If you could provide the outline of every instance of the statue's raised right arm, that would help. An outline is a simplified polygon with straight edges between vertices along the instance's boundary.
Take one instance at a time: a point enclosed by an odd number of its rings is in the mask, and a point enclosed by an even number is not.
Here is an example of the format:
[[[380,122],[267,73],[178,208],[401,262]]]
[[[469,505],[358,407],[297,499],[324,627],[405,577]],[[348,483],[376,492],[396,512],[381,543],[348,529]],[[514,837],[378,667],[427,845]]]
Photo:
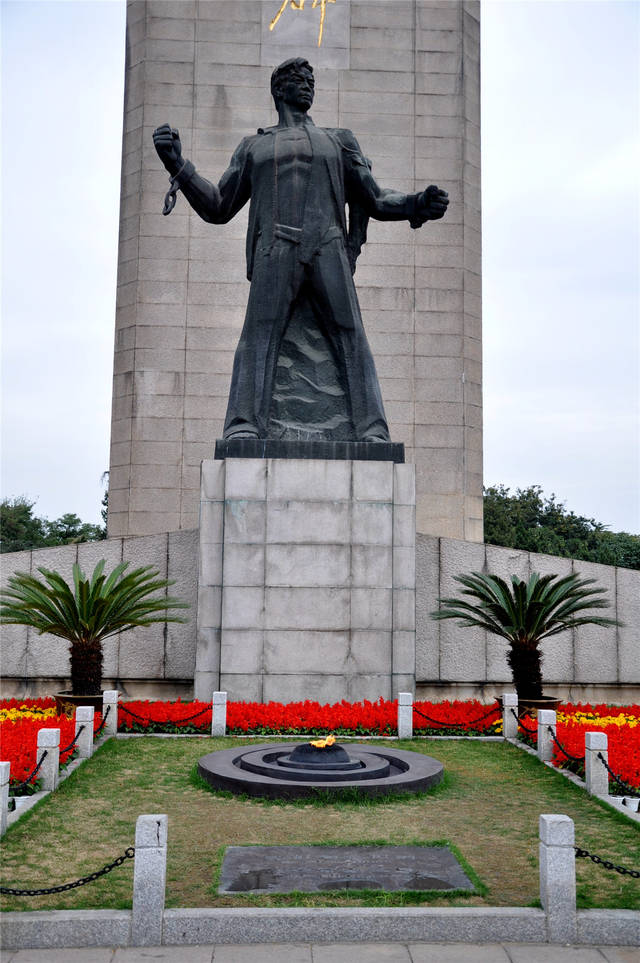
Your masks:
[[[241,143],[234,153],[229,166],[217,186],[197,173],[192,162],[183,158],[179,131],[166,124],[157,128],[153,135],[154,145],[161,160],[171,177],[171,187],[166,199],[164,213],[170,213],[175,203],[176,191],[180,189],[197,214],[208,223],[226,224],[244,205],[249,199],[251,187],[246,172],[246,137]]]

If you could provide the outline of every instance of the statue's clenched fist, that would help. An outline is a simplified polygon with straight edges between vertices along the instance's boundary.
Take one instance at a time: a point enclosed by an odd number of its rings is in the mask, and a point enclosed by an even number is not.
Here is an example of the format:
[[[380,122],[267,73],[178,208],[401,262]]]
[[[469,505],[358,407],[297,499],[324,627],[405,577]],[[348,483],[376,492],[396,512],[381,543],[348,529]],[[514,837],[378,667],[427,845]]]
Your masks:
[[[448,193],[434,185],[430,185],[418,196],[418,211],[421,217],[425,220],[433,220],[442,218],[446,212],[449,202]]]
[[[157,128],[153,134],[153,139],[156,150],[164,166],[171,176],[175,175],[182,166],[184,162],[182,152],[179,131],[173,128],[168,124],[164,124]]]

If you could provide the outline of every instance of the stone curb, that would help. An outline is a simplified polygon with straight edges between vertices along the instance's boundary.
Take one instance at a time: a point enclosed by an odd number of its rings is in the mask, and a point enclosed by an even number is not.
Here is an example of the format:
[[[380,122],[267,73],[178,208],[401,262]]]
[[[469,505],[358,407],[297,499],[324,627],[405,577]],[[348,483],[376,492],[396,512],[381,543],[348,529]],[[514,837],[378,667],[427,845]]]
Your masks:
[[[587,789],[586,782],[576,774],[566,769],[555,767],[551,761],[545,761],[541,763],[558,773],[583,790],[593,798],[600,800],[610,808],[634,822],[640,823],[640,812],[635,812],[624,805],[623,800],[627,797],[621,796],[616,796],[609,794],[589,794]],[[503,740],[531,755],[540,761],[536,751],[531,747],[516,739],[508,739]]]
[[[496,942],[548,943],[546,919],[543,910],[531,908],[345,908],[243,909],[171,909],[164,912],[162,945],[242,944],[313,942],[385,942],[492,943]],[[0,947],[6,949],[119,946],[131,946],[131,911],[77,910],[42,912],[10,912],[3,914]],[[640,912],[628,910],[578,910],[578,944],[632,946],[640,944]]]
[[[16,809],[8,813],[7,824],[7,829],[11,826],[38,803],[49,795],[53,790],[42,790],[29,796],[16,797]],[[87,757],[79,757],[66,764],[64,768],[60,771],[58,781],[58,787],[81,765],[87,760]],[[94,752],[104,744],[112,736],[106,735],[102,735],[94,744],[93,750]]]

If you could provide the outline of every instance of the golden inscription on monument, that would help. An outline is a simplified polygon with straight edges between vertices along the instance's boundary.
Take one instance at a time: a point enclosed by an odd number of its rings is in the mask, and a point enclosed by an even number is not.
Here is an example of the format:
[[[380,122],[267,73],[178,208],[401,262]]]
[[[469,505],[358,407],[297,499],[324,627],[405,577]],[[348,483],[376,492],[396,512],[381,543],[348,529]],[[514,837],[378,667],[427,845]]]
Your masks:
[[[283,0],[281,6],[276,15],[270,23],[269,28],[272,31],[289,4],[292,10],[300,11],[304,10],[305,0]],[[320,24],[318,38],[318,47],[321,47],[325,20],[327,3],[336,3],[336,0],[312,0],[311,9],[314,9],[320,5]]]

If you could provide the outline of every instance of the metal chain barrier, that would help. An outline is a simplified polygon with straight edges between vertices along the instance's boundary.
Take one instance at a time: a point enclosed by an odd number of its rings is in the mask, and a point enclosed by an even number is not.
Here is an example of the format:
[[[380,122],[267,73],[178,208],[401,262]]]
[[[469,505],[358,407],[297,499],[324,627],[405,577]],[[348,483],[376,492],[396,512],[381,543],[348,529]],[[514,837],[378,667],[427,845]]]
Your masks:
[[[446,726],[447,723],[432,719],[420,710],[419,711],[414,704],[413,708],[413,712],[416,713],[423,718],[428,721],[439,726]]]
[[[599,856],[592,854],[587,850],[574,845],[576,858],[587,858],[596,864],[600,865],[605,869],[615,871],[621,875],[628,875],[635,879],[640,879],[640,871],[618,866],[607,860]]]
[[[552,727],[548,726],[548,730],[551,734],[553,742],[568,759],[579,764],[583,764],[585,761],[585,756],[578,757],[574,756],[568,752],[565,748],[559,741],[556,736]]]
[[[195,719],[209,711],[212,711],[212,704],[207,704],[204,708],[192,715],[183,719],[169,721],[171,725],[176,725],[194,720]],[[145,723],[149,723],[160,724],[158,720],[144,718],[132,711],[123,704],[119,704],[119,708],[138,721]]]
[[[611,769],[601,752],[599,752],[597,758],[603,763],[609,774],[617,784],[624,790],[625,794],[635,798],[639,798],[640,794],[637,790],[627,784],[615,773]]]
[[[109,714],[111,709],[111,705],[109,704],[104,714],[100,724],[94,733],[94,739],[98,737],[102,731],[106,724],[107,718]]]
[[[68,891],[75,888],[85,885],[109,873],[113,869],[123,864],[126,860],[134,857],[135,853],[135,847],[129,847],[124,851],[124,855],[118,857],[111,863],[99,870],[73,882],[53,887],[37,889],[17,889],[4,887],[0,887],[0,894],[19,896],[36,896],[49,895]]]
[[[510,711],[518,723],[519,727],[520,727],[527,733],[532,736],[537,735],[537,729],[530,729],[523,724],[522,719],[525,715],[519,717],[510,706]]]
[[[72,741],[69,745],[64,748],[61,748],[59,751],[61,755],[73,748],[76,744],[80,735],[85,728],[84,723],[78,730]]]
[[[34,769],[26,779],[22,782],[13,787],[13,795],[9,799],[8,809],[12,812],[15,811],[16,805],[15,800],[15,796],[20,794],[21,790],[25,789],[31,781],[35,778],[48,754],[48,750],[45,750]]]
[[[492,707],[489,711],[476,719],[464,724],[458,724],[445,721],[441,721],[433,719],[425,714],[414,705],[413,706],[413,711],[431,723],[441,726],[453,726],[451,727],[471,726],[477,724],[490,716],[500,709],[497,703],[496,706]]]
[[[152,720],[145,719],[126,707],[126,706],[118,702],[118,708],[126,713],[135,719],[141,722],[148,722]]]

